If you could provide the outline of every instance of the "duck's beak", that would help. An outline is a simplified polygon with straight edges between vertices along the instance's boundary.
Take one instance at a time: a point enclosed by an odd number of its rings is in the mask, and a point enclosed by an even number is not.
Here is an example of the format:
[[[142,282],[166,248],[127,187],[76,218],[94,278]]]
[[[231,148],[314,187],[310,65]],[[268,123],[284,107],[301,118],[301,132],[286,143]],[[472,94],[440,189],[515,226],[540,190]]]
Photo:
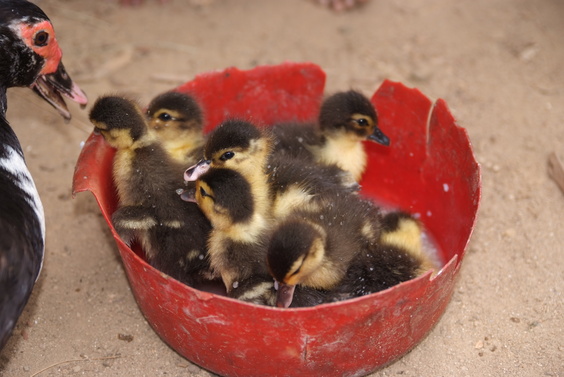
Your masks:
[[[62,62],[60,62],[56,71],[50,74],[44,75],[40,75],[31,87],[37,94],[49,103],[67,120],[71,120],[71,115],[63,98],[62,95],[80,104],[83,109],[88,101],[84,92],[75,84],[67,73]]]
[[[277,292],[276,302],[276,306],[280,308],[288,308],[292,302],[295,289],[296,285],[290,285],[285,283],[277,282],[276,286]]]
[[[180,188],[176,190],[176,192],[180,197],[184,201],[196,203],[195,193],[195,189],[196,188],[192,187],[188,189],[184,189]]]
[[[372,134],[368,136],[368,140],[370,140],[385,146],[389,146],[390,144],[390,139],[377,127],[376,126]]]
[[[184,179],[187,183],[188,182],[196,181],[198,178],[209,170],[211,166],[211,160],[200,160],[198,163],[192,166],[185,171],[184,175]]]

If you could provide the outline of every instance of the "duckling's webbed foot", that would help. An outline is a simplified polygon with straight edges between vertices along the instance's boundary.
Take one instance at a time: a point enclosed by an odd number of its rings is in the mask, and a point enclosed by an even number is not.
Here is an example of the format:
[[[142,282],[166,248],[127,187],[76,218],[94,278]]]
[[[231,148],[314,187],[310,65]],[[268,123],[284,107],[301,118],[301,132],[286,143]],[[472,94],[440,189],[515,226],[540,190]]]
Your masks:
[[[146,231],[158,224],[157,221],[152,213],[147,208],[140,206],[125,206],[117,209],[112,216],[112,223],[121,239],[129,246],[131,245],[138,231]]]

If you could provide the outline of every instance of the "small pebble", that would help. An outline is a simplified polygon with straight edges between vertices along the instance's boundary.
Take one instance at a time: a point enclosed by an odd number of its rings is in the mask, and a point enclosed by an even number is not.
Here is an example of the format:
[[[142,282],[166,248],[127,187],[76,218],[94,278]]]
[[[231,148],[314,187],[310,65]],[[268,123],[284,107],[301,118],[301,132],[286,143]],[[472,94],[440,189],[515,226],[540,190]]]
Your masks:
[[[118,339],[123,341],[130,342],[134,340],[134,337],[132,335],[126,334],[120,334],[122,333],[118,334]]]

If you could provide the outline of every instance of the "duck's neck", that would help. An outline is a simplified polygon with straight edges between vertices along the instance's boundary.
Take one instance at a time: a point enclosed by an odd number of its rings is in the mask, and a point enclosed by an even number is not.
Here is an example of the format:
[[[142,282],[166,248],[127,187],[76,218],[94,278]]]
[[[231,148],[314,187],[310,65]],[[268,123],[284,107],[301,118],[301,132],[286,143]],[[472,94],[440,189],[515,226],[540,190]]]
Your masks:
[[[6,92],[6,88],[0,85],[0,159],[6,152],[4,145],[10,145],[14,150],[18,152],[23,159],[23,154],[21,146],[19,141],[15,133],[11,127],[6,119],[7,103]]]
[[[6,90],[7,88],[0,84],[0,117],[5,118],[7,110],[7,95]]]

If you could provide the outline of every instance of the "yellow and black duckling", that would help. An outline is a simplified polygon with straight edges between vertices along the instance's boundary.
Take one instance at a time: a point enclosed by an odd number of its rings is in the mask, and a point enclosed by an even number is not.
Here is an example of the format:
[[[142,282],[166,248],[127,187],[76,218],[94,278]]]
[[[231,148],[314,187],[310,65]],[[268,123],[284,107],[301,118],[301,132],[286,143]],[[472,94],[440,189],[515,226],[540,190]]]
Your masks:
[[[208,251],[211,268],[223,281],[229,296],[250,302],[266,305],[273,305],[274,300],[273,281],[265,267],[265,237],[269,234],[272,221],[270,210],[269,186],[266,177],[266,166],[271,150],[271,140],[252,124],[238,120],[229,120],[214,129],[209,136],[204,148],[204,160],[191,170],[191,174],[185,174],[185,179],[192,180],[197,179],[195,197],[198,204],[213,226],[208,243]]]
[[[299,298],[300,292],[293,293],[297,285],[320,290],[321,302],[332,302],[365,295],[380,291],[416,277],[436,267],[428,255],[424,253],[421,240],[422,232],[421,224],[408,214],[400,211],[389,213],[382,217],[376,207],[371,203],[353,196],[349,196],[329,204],[320,212],[299,211],[290,216],[275,229],[268,245],[267,260],[269,271],[277,282],[277,307],[288,307],[295,297],[300,299],[302,304],[308,305],[317,303]]]
[[[267,263],[270,273],[278,284],[277,307],[288,307],[293,301],[294,290],[297,285],[323,291],[323,302],[330,302],[351,297],[355,287],[346,285],[350,267],[364,263],[363,254],[370,254],[381,238],[381,215],[379,209],[371,202],[356,195],[345,195],[338,197],[326,194],[320,201],[317,209],[311,207],[295,210],[280,223],[273,232],[268,244]],[[352,292],[345,298],[341,292]]]
[[[135,102],[114,95],[98,98],[90,113],[90,120],[111,146],[117,149],[113,165],[113,174],[119,198],[119,207],[112,217],[112,221],[116,230],[124,242],[131,245],[135,238],[140,242],[150,264],[165,273],[187,284],[193,285],[204,279],[209,267],[206,251],[206,242],[211,226],[196,204],[185,202],[179,199],[175,191],[178,186],[183,166],[172,160],[153,133],[149,132],[144,114]]]
[[[272,126],[276,141],[275,147],[277,152],[285,153],[303,159],[311,159],[323,164],[333,164],[350,173],[356,182],[360,181],[367,164],[367,156],[362,141],[369,140],[386,146],[390,145],[390,139],[378,128],[378,118],[375,108],[367,97],[357,91],[352,90],[344,92],[339,92],[327,98],[322,104],[318,119],[318,125],[306,124],[284,124]]]
[[[242,174],[235,170],[226,168],[211,168],[196,181],[195,199],[203,212],[210,221],[213,227],[208,240],[208,252],[211,268],[222,280],[229,296],[253,303],[273,306],[274,300],[273,281],[268,272],[265,265],[266,251],[266,239],[270,232],[271,220],[268,213],[269,205],[267,195],[260,193],[260,186],[253,186]]]
[[[161,140],[164,147],[171,155],[174,159],[187,166],[189,166],[197,162],[203,154],[203,146],[205,141],[203,133],[203,112],[197,101],[192,97],[183,93],[170,91],[159,95],[152,100],[148,106],[147,113],[150,128],[155,131]]]

